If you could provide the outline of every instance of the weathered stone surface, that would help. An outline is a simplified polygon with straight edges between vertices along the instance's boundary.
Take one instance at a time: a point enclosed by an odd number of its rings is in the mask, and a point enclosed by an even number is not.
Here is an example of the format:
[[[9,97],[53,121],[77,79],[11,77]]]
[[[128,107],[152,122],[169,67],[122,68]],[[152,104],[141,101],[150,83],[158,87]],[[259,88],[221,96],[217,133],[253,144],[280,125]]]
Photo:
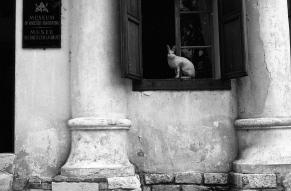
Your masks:
[[[52,179],[50,178],[44,178],[36,177],[33,177],[29,178],[26,188],[27,187],[29,189],[36,189],[47,190],[51,190],[52,186],[51,185]]]
[[[100,127],[98,121],[106,121],[105,119],[85,118],[72,120],[77,120],[72,124],[72,144],[70,156],[66,163],[61,170],[61,175],[71,177],[83,177],[100,178],[121,177],[134,176],[135,174],[133,165],[129,161],[127,155],[127,131],[129,127],[121,126],[114,126],[111,124],[107,124],[106,127]],[[88,127],[87,121],[90,121],[90,127]],[[95,122],[96,126],[92,123]],[[115,124],[117,122],[111,122]]]
[[[235,186],[239,188],[249,189],[250,188],[255,188],[253,189],[262,188],[275,188],[277,187],[276,176],[275,174],[243,174],[235,173],[233,174],[232,175],[232,181]]]
[[[278,188],[276,189],[231,189],[231,191],[286,191],[281,189],[283,188]]]
[[[152,191],[180,191],[180,186],[178,185],[153,185],[152,187]]]
[[[175,176],[175,182],[178,183],[189,183],[198,184],[202,184],[203,178],[201,173],[193,172],[184,172],[182,173],[177,173]]]
[[[227,173],[205,173],[204,176],[204,183],[207,184],[217,184],[221,185],[228,184],[229,176]]]
[[[14,165],[13,164],[15,159],[15,155],[13,154],[6,154],[2,153],[4,154],[0,154],[0,171],[2,172],[6,172],[12,174],[13,174],[14,169]]]
[[[283,185],[285,190],[287,191],[291,191],[291,173],[290,173],[286,175],[283,181]]]
[[[0,190],[3,191],[11,191],[12,189],[12,187],[13,175],[8,173],[2,173],[1,171],[0,176]]]
[[[231,190],[231,187],[229,186],[216,186],[211,188],[214,190],[217,191],[227,191]]]
[[[86,177],[68,177],[59,175],[59,176],[54,177],[53,180],[55,182],[92,182],[96,183],[107,182],[107,179],[106,178],[102,178]]]
[[[130,177],[118,177],[108,178],[108,189],[140,189],[140,181],[138,177],[139,176],[134,176]]]
[[[142,189],[142,191],[151,191],[151,187],[149,186],[143,186]]]
[[[48,190],[50,190],[52,189],[51,183],[43,182],[44,183],[39,182],[41,183],[37,183],[33,182],[35,183],[28,183],[27,188],[32,189]]]
[[[101,190],[101,189],[98,191],[143,191],[140,189],[129,190],[127,189],[115,189],[111,190],[105,189],[107,190]]]
[[[23,191],[26,187],[28,183],[28,178],[26,178],[14,177],[13,184],[12,186],[14,191]]]
[[[232,188],[231,191],[261,191],[257,189],[244,189]]]
[[[173,182],[174,178],[174,176],[170,174],[146,174],[144,175],[145,183],[148,184],[156,184],[165,183],[169,183]]]
[[[211,188],[205,186],[191,185],[182,185],[182,191],[211,191]]]
[[[283,189],[284,188],[279,187],[275,189],[263,189],[260,191],[287,191]]]
[[[99,184],[97,183],[76,183],[70,182],[72,183],[64,182],[58,182],[60,183],[53,182],[52,185],[52,191],[99,191]]]

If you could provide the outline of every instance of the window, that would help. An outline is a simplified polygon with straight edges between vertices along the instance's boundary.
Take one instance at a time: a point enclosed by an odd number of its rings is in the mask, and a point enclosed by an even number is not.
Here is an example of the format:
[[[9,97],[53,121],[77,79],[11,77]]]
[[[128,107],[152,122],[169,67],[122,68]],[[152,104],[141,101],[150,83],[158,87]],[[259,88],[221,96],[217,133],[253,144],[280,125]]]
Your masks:
[[[176,15],[175,13],[176,20],[176,38],[177,54],[187,58],[192,61],[195,67],[196,71],[196,78],[215,78],[215,62],[213,49],[214,45],[214,19],[218,17],[217,10],[214,18],[214,10],[216,10],[212,7],[216,4],[216,0],[176,0]],[[215,27],[216,30],[219,27]]]
[[[246,61],[246,43],[243,12],[243,0],[162,0],[154,2],[146,0],[120,0],[121,10],[121,47],[122,63],[124,70],[124,76],[133,79],[133,84],[134,90],[196,90],[229,89],[230,85],[227,79],[240,77],[246,75],[245,63]],[[176,46],[176,55],[185,57],[192,61],[196,70],[196,75],[194,79],[175,79],[175,71],[169,67],[167,61],[167,45]]]

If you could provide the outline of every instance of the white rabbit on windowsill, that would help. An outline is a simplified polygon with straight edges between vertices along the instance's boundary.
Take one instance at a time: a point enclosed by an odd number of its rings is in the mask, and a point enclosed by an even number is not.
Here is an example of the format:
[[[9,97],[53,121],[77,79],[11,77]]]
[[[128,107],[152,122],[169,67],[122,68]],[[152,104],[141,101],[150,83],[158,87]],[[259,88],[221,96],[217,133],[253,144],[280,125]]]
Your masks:
[[[168,66],[169,64],[170,68],[175,69],[176,74],[175,78],[180,78],[181,76],[181,72],[182,70],[182,74],[188,77],[189,78],[194,78],[195,76],[195,69],[193,63],[189,60],[187,58],[175,55],[175,46],[171,49],[169,45],[167,45],[168,53],[167,57],[168,61]]]

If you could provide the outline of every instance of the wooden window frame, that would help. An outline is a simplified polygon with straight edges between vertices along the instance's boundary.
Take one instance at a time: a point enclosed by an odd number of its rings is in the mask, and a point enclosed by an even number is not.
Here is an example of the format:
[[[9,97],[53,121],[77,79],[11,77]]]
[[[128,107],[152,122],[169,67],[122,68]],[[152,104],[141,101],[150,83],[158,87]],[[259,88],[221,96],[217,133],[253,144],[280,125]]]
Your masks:
[[[231,84],[229,79],[224,80],[222,79],[194,79],[190,80],[176,79],[143,79],[141,80],[133,80],[133,91],[159,91],[163,90],[172,91],[204,91],[225,90],[230,90],[231,88]]]
[[[201,49],[206,50],[210,48],[211,50],[209,56],[210,61],[211,65],[211,73],[212,79],[217,79],[216,66],[220,64],[220,62],[216,60],[215,61],[216,55],[215,50],[216,46],[215,42],[214,25],[215,16],[214,12],[219,10],[215,10],[213,9],[218,6],[213,5],[218,4],[217,0],[210,0],[211,2],[211,10],[181,11],[180,2],[182,0],[174,0],[175,8],[175,27],[176,51],[176,55],[181,56],[182,54],[182,50],[185,49]],[[201,45],[193,46],[182,46],[181,22],[181,18],[188,14],[192,14],[196,15],[197,14],[202,15],[202,14],[206,15],[209,19],[209,28],[210,30],[208,36],[209,34],[209,39],[208,39],[210,44]],[[219,26],[217,26],[217,30],[219,30]],[[219,43],[216,44],[219,46]],[[218,17],[218,13],[216,16]],[[198,79],[202,79],[204,78],[200,78]]]
[[[244,66],[240,72],[234,71],[233,73],[223,74],[223,65],[225,61],[224,55],[220,52],[220,57],[224,57],[220,59],[221,66],[220,66],[222,73],[220,79],[211,78],[207,79],[149,79],[144,79],[141,72],[140,76],[136,75],[133,76],[125,74],[124,77],[131,78],[133,85],[133,91],[154,91],[158,90],[177,91],[197,90],[201,91],[206,90],[231,90],[231,84],[230,79],[245,76],[247,75],[245,66],[247,61],[247,56],[246,33],[244,15],[243,11],[233,14],[240,14],[240,17],[234,17],[235,21],[240,23],[240,27],[239,35],[242,37],[241,42],[244,47],[240,47],[240,57],[244,58],[239,62],[244,64]],[[126,37],[126,33],[121,26],[122,31],[121,32],[122,36],[121,37],[121,51],[122,61],[123,65],[127,66],[124,71],[129,71],[128,66],[132,66],[132,65],[128,59],[128,51],[125,55],[124,49],[126,46],[124,44]],[[141,1],[142,0],[120,0],[122,17],[121,15],[122,22],[126,22],[128,18],[125,16],[126,12],[126,7],[124,2],[129,3],[136,1],[139,6]],[[219,13],[219,42],[220,46],[219,49],[222,50],[225,44],[221,43],[222,33],[222,29],[225,23],[220,22],[225,18],[220,8]],[[224,0],[217,0],[220,6]],[[244,6],[244,0],[236,0],[242,2],[242,6]],[[227,13],[227,17],[233,13]],[[237,63],[230,63],[231,65],[235,65]],[[139,56],[140,60],[142,55]],[[123,26],[125,24],[120,24]],[[231,59],[236,59],[235,57]],[[141,31],[138,33],[141,34]],[[239,20],[235,19],[239,18]],[[230,31],[226,31],[226,33]],[[240,8],[243,9],[244,7]],[[142,64],[141,69],[142,71]],[[234,1],[230,0],[228,1]],[[141,21],[140,26],[141,26]]]

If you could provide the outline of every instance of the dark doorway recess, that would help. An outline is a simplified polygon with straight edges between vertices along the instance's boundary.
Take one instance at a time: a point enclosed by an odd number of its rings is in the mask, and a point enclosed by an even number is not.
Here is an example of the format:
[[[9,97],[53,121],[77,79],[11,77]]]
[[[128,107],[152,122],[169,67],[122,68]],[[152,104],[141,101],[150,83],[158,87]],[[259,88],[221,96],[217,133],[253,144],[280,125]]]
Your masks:
[[[1,123],[0,132],[0,153],[14,153],[14,103],[15,81],[15,0],[7,0],[2,2],[1,1],[0,12],[0,24],[1,28],[0,33],[0,61],[1,65],[0,70],[0,85],[1,89],[0,98],[1,104],[0,125]]]

